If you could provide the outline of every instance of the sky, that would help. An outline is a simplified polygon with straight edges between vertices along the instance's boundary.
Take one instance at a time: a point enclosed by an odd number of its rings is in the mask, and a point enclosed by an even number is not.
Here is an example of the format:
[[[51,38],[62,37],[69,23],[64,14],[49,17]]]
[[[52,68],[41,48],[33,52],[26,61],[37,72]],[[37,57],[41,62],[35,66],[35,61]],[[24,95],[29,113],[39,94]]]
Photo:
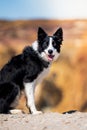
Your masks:
[[[14,20],[21,19],[87,19],[87,0],[0,0],[0,19]]]

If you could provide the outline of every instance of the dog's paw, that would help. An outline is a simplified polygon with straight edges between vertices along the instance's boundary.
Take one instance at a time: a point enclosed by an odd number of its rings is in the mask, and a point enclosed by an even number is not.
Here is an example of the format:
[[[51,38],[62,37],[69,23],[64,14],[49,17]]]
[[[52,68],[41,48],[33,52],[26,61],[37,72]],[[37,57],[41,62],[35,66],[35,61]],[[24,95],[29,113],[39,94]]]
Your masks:
[[[32,113],[33,115],[42,114],[42,111],[36,111]]]
[[[10,113],[13,114],[22,114],[23,113],[22,110],[18,109],[17,109],[10,110]]]

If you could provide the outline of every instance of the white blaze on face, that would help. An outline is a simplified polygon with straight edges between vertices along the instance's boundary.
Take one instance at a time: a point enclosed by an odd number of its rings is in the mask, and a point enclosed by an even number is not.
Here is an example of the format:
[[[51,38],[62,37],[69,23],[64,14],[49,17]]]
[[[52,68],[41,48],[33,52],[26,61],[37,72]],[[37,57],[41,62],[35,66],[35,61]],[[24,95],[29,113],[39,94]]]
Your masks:
[[[49,45],[46,50],[45,50],[48,55],[49,55],[48,51],[51,50],[54,52],[54,48],[52,44],[53,39],[52,38],[51,36],[49,39]]]

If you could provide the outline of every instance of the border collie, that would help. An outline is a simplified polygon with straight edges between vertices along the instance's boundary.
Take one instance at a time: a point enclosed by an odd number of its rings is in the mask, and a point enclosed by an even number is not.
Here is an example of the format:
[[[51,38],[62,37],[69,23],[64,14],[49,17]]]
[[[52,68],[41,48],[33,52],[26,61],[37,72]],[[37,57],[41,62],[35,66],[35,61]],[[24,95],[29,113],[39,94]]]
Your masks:
[[[24,91],[27,101],[27,106],[30,110],[32,114],[37,114],[41,113],[41,111],[37,111],[34,100],[34,94],[35,86],[42,81],[42,80],[47,74],[50,66],[52,62],[56,60],[59,57],[61,45],[63,40],[63,33],[62,28],[58,28],[58,30],[52,35],[54,36],[48,36],[46,32],[40,27],[38,29],[37,41],[36,41],[30,46],[25,47],[22,53],[16,56],[15,56],[1,69],[0,74],[0,113],[13,113],[17,110],[15,108],[17,105],[20,97],[21,91]],[[19,109],[18,113],[20,111]]]

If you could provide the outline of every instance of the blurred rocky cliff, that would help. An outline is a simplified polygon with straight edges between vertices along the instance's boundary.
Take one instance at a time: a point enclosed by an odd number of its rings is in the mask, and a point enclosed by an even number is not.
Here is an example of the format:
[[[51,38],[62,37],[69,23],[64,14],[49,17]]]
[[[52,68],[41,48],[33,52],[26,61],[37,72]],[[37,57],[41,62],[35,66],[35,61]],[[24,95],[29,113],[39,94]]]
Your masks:
[[[58,27],[62,27],[63,28],[64,38],[63,44],[61,49],[61,53],[59,59],[52,65],[50,73],[40,86],[37,87],[36,92],[36,104],[38,108],[38,109],[42,109],[44,111],[48,110],[62,112],[73,109],[83,111],[87,111],[87,20],[41,20],[21,21],[2,21],[4,20],[0,21],[0,68],[2,68],[5,63],[13,56],[19,54],[25,46],[30,45],[36,40],[37,34],[37,30],[39,26],[43,27],[49,35],[51,35],[56,31]]]

